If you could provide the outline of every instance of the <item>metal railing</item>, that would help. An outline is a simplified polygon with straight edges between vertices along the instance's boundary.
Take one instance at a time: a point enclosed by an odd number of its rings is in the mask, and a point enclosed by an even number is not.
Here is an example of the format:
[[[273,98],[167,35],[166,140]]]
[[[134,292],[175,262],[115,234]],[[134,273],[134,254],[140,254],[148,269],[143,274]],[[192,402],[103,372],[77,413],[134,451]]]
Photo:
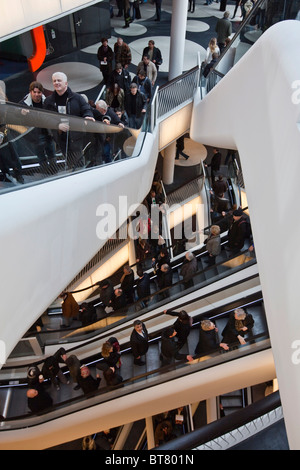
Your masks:
[[[188,103],[193,101],[195,92],[198,89],[200,81],[200,66],[198,65],[193,68],[165,84],[160,87],[157,87],[154,94],[151,107],[152,119],[151,128],[152,132],[157,122],[161,118],[177,111]]]

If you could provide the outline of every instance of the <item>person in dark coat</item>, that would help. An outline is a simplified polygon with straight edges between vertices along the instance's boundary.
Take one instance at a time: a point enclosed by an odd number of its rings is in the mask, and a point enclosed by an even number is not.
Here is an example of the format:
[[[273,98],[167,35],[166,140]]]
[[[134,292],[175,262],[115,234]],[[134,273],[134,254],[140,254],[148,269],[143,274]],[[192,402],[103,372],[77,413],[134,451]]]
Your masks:
[[[221,163],[221,154],[217,148],[214,148],[213,150],[213,154],[210,165],[205,163],[206,168],[207,167],[210,167],[211,169],[211,178],[212,184],[214,183],[216,174],[219,172]]]
[[[34,413],[38,413],[47,409],[51,407],[53,403],[53,401],[51,397],[46,391],[42,389],[38,390],[34,388],[31,388],[27,390],[27,402],[29,410]]]
[[[149,300],[150,299],[141,300],[146,297],[150,296],[151,291],[150,288],[150,277],[148,273],[143,271],[142,267],[138,266],[137,270],[137,274],[139,278],[136,282],[136,293],[139,301],[141,301],[141,306],[142,308],[147,307]]]
[[[157,272],[162,269],[161,268],[163,264],[169,264],[170,262],[170,256],[168,251],[166,247],[162,247],[160,250],[155,266],[155,269]]]
[[[83,391],[85,395],[86,395],[97,390],[99,386],[101,379],[99,374],[97,374],[96,379],[92,376],[88,367],[84,365],[83,365],[80,370],[80,374],[78,377],[78,383]]]
[[[52,76],[54,91],[51,95],[46,98],[44,102],[44,109],[68,115],[81,117],[85,119],[94,121],[94,119],[91,107],[81,94],[75,93],[69,88],[67,76],[61,72],[55,72]],[[70,130],[69,124],[66,122],[60,122],[58,131],[52,134],[67,161],[68,168],[72,169],[83,166],[83,157],[82,157],[84,137],[84,133]]]
[[[105,85],[107,85],[108,81],[109,78],[112,72],[112,65],[114,57],[114,53],[110,46],[108,46],[108,39],[106,38],[102,38],[101,41],[102,45],[98,48],[97,55],[97,57],[99,61],[99,67],[102,74]]]
[[[115,367],[109,367],[107,364],[103,371],[103,375],[107,386],[113,386],[121,384],[123,382],[123,378],[122,377],[118,372]]]
[[[189,361],[189,362],[193,360],[193,356],[185,354],[179,353],[179,347],[178,343],[175,338],[177,332],[173,326],[170,326],[163,330],[161,338],[161,351],[160,358],[163,365],[171,364],[174,360],[185,360]]]
[[[145,71],[144,70],[140,70],[138,74],[133,78],[132,83],[136,83],[138,87],[138,90],[146,96],[147,102],[148,104],[151,100],[152,96],[152,85],[150,80],[146,75]]]
[[[127,265],[123,267],[123,274],[120,280],[121,288],[126,298],[126,302],[129,303],[133,303],[134,301],[134,273],[132,269],[131,269],[129,265]]]
[[[144,48],[143,52],[142,57],[147,56],[149,56],[150,60],[154,63],[157,69],[157,71],[159,70],[159,66],[161,65],[163,61],[162,56],[160,49],[155,46],[155,44],[154,40],[149,40],[148,42],[148,46]]]
[[[208,320],[203,320],[200,322],[199,335],[199,340],[196,346],[195,350],[195,354],[208,354],[212,352],[217,351],[219,347],[219,344],[217,332],[218,331],[215,325],[212,321]]]
[[[238,342],[243,346],[246,342],[244,337],[252,333],[252,329],[254,325],[254,320],[251,314],[246,313],[244,309],[238,308],[231,313],[229,317],[228,321],[225,327],[222,332],[222,343],[225,343],[226,345],[235,344]]]
[[[179,157],[180,155],[184,157],[187,161],[189,157],[184,151],[184,136],[182,136],[178,138],[176,142],[176,155],[175,159],[179,159]]]
[[[97,317],[94,305],[90,305],[86,302],[85,302],[81,304],[79,311],[79,321],[83,322],[82,323],[83,328],[84,327],[93,323],[97,320]]]
[[[96,121],[104,122],[105,123],[109,125],[115,125],[124,128],[124,125],[121,120],[115,112],[112,107],[111,107],[103,100],[98,100],[95,104],[95,108],[93,108],[93,115]]]
[[[246,216],[240,208],[233,211],[233,221],[229,229],[228,234],[228,243],[226,249],[230,251],[234,254],[238,252],[243,248],[245,241],[247,237],[247,221]]]
[[[227,185],[222,174],[219,174],[217,178],[213,183],[212,185],[212,189],[215,195],[219,197],[224,197],[224,195],[227,190]]]
[[[144,323],[139,320],[135,320],[133,324],[134,328],[131,334],[130,339],[130,344],[133,356],[134,356],[134,364],[139,365],[145,365],[145,362],[140,358],[147,353],[149,346],[148,341],[149,337],[148,336],[148,332]]]
[[[187,341],[187,339],[190,333],[192,324],[192,317],[189,316],[186,311],[182,310],[178,312],[171,310],[164,310],[164,314],[167,314],[172,316],[176,316],[177,318],[173,326],[176,331],[177,335],[176,336],[178,344],[178,350],[180,350]]]
[[[219,55],[217,52],[213,52],[211,61],[207,64],[205,66],[203,71],[203,75],[206,79],[210,71],[216,63],[218,59]]]
[[[172,282],[173,274],[172,269],[170,265],[166,263],[164,263],[161,267],[157,274],[157,282],[159,290],[167,288],[172,286]],[[167,298],[169,295],[169,288],[162,293],[162,297]]]
[[[44,377],[38,366],[30,366],[27,371],[27,379],[28,387],[32,389],[40,390],[44,388]]]
[[[51,131],[48,129],[43,129],[36,127],[30,132],[31,140],[33,137],[36,144],[35,149],[39,162],[41,172],[49,173],[51,174],[57,172],[56,162],[55,145],[53,140]],[[29,92],[20,102],[21,105],[25,105],[34,109],[43,109],[45,98],[43,85],[40,82],[34,81],[29,84]]]
[[[127,304],[125,295],[121,288],[116,288],[114,291],[114,292],[110,305],[113,309],[115,311],[123,309],[125,309]]]
[[[62,356],[65,352],[64,348],[60,348],[55,354],[46,358],[43,365],[42,370],[42,374],[45,379],[49,379],[54,386],[55,386],[57,390],[60,390],[59,381],[65,384],[69,383],[62,371],[59,365],[60,362],[63,362]]]
[[[136,244],[136,262],[142,265],[144,264],[146,260],[151,254],[151,249],[150,245],[147,240],[147,239],[140,237],[139,238]]]
[[[107,342],[103,343],[101,351],[101,355],[103,359],[101,362],[102,364],[106,364],[110,367],[115,367],[119,368],[120,367],[120,363],[121,355],[116,349],[114,351],[113,343],[112,345],[111,341],[105,341]],[[99,362],[99,367],[97,366],[100,370],[101,369],[101,365]]]
[[[64,351],[65,352],[61,354],[61,360],[65,363],[68,368],[70,373],[70,377],[72,378],[74,385],[75,383],[74,390],[76,390],[80,389],[80,385],[78,383],[78,378],[80,374],[81,364],[79,360],[76,355],[73,354],[69,355]]]
[[[114,291],[114,287],[112,283],[109,279],[105,279],[99,282],[100,292],[100,301],[105,305],[103,306],[107,307],[111,305],[111,301],[113,297]]]
[[[127,69],[123,68],[121,63],[116,63],[115,69],[114,69],[109,78],[108,81],[107,87],[109,88],[113,87],[115,83],[118,84],[121,89],[123,89],[124,93],[128,92],[130,88],[131,80],[130,74],[129,73]]]
[[[131,83],[130,87],[130,91],[126,93],[125,98],[125,109],[128,116],[129,122],[129,127],[135,129],[140,129],[146,112],[146,96],[139,91],[136,83]]]
[[[194,284],[193,277],[196,272],[197,272],[198,268],[197,264],[197,260],[193,254],[192,252],[187,252],[185,256],[185,259],[182,266],[180,272],[180,274],[183,278],[183,282],[185,290],[186,289],[193,286]]]

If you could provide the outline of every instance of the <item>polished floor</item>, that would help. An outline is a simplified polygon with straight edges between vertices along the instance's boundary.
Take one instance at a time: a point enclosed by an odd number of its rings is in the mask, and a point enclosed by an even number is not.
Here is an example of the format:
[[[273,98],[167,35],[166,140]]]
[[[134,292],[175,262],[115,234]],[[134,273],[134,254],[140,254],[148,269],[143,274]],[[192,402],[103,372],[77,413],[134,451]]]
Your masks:
[[[40,81],[44,85],[46,95],[52,92],[51,74],[55,71],[61,71],[67,74],[69,86],[73,91],[82,93],[95,102],[103,86],[102,78],[97,57],[97,51],[101,43],[99,42],[55,60],[47,60],[37,72],[32,73],[28,70],[20,70],[20,64],[4,63],[0,64],[0,78],[5,82],[8,99],[13,102],[19,102],[28,92],[29,84],[34,80]],[[108,43],[112,47],[120,35],[130,47],[132,55],[132,61],[128,69],[132,77],[136,74],[137,66],[141,59],[143,49],[148,43],[149,39],[153,39],[156,45],[162,52],[163,62],[158,73],[156,87],[165,84],[168,80],[172,0],[163,0],[161,22],[156,21],[155,6],[149,1],[140,4],[141,19],[132,21],[129,28],[124,28],[124,18],[117,16],[116,0],[112,0],[114,15],[111,19],[111,36]],[[204,60],[209,40],[215,36],[215,27],[217,20],[224,15],[220,10],[220,4],[215,2],[208,6],[204,5],[204,0],[196,0],[195,13],[187,12],[187,19],[184,62],[184,72],[194,67],[198,62],[198,54],[200,54],[200,61]],[[194,178],[201,170],[199,162],[207,157],[209,161],[212,155],[212,149],[192,141],[187,134],[185,141],[185,151],[189,156],[188,160],[181,158],[175,162],[174,182],[166,191],[173,190],[179,185]],[[239,13],[232,22],[234,34],[241,20]],[[227,1],[227,8],[232,17],[235,1]],[[159,155],[158,168],[162,171],[162,155]],[[225,149],[222,151],[225,160]]]
[[[52,92],[51,73],[58,70],[65,72],[68,77],[69,84],[73,91],[84,93],[92,100],[96,99],[101,89],[102,75],[99,69],[99,65],[96,53],[101,44],[100,42],[53,61],[49,60],[34,74],[28,70],[20,70],[20,66],[4,63],[0,64],[0,79],[5,82],[8,99],[13,102],[19,102],[28,91],[28,87],[31,81],[36,79],[42,82],[47,94]],[[143,49],[147,46],[149,39],[154,39],[156,45],[162,52],[163,61],[158,74],[156,85],[161,85],[167,82],[168,78],[171,22],[172,10],[172,0],[163,0],[161,22],[156,22],[155,6],[149,2],[140,4],[142,19],[133,21],[129,28],[124,29],[124,18],[117,16],[116,0],[110,2],[114,7],[114,16],[111,20],[111,36],[108,41],[111,47],[115,42],[117,37],[121,36],[131,49],[132,55],[132,62],[129,68],[132,77],[136,73],[138,62],[140,62]],[[203,61],[210,38],[216,36],[215,27],[217,20],[224,15],[220,10],[220,4],[215,2],[208,6],[204,6],[204,0],[196,0],[195,12],[187,14],[186,40],[185,45],[184,68],[183,72],[197,65],[198,53]],[[241,19],[238,15],[232,22],[234,33]],[[229,0],[227,7],[232,16],[235,2]]]

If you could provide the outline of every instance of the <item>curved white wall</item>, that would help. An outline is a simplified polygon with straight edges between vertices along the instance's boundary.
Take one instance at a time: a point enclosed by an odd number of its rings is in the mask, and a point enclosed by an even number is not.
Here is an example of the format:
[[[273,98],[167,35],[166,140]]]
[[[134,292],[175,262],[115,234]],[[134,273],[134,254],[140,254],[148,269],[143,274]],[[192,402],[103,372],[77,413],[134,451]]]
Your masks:
[[[209,145],[238,149],[242,166],[254,236],[260,276],[274,356],[289,442],[291,449],[300,449],[299,421],[300,417],[300,319],[299,310],[300,226],[297,209],[299,196],[300,152],[300,23],[296,21],[279,22],[264,33],[251,49],[202,101],[198,97],[195,101],[190,134],[193,140]]]
[[[118,227],[128,218],[131,205],[142,201],[150,190],[158,153],[158,139],[152,134],[147,134],[141,156],[46,183],[1,195],[0,202],[0,245],[1,249],[0,280],[1,305],[0,312],[0,348],[4,341],[7,358],[18,341],[34,322],[57,297],[60,293],[103,245],[107,239],[115,233],[116,227],[107,227],[107,236],[103,240],[98,239],[97,230],[98,223],[107,217],[105,213],[100,217],[99,207],[105,203],[116,209]],[[0,362],[4,363],[0,349]],[[144,137],[141,133],[138,140]]]
[[[275,378],[275,370],[271,348],[263,351],[215,366],[205,370],[136,392],[120,397],[116,400],[109,400],[102,404],[90,407],[78,412],[70,413],[66,416],[35,426],[29,426],[24,430],[0,431],[0,449],[11,450],[38,450],[47,448],[88,435],[131,422],[191,403],[195,403],[222,394],[250,386],[256,383],[261,383]]]

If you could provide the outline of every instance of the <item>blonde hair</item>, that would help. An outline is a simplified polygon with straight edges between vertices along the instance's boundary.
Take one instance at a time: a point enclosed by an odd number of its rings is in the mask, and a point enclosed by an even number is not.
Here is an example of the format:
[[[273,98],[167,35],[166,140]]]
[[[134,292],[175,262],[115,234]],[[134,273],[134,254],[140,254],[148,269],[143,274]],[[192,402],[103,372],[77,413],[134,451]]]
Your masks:
[[[204,320],[202,321],[201,322],[201,327],[204,331],[208,331],[212,328],[213,322],[212,322],[209,320]]]
[[[102,345],[102,349],[101,353],[103,357],[109,357],[112,347],[112,345],[108,342],[107,342]]]
[[[217,38],[211,38],[210,42],[209,40],[209,44],[208,48],[209,47],[212,53],[213,52],[216,50],[217,46]]]
[[[96,445],[94,440],[92,436],[87,436],[83,438],[82,445],[82,449],[85,450],[96,450]]]
[[[219,235],[220,233],[220,227],[217,225],[212,225],[211,228],[211,234],[214,235]]]

